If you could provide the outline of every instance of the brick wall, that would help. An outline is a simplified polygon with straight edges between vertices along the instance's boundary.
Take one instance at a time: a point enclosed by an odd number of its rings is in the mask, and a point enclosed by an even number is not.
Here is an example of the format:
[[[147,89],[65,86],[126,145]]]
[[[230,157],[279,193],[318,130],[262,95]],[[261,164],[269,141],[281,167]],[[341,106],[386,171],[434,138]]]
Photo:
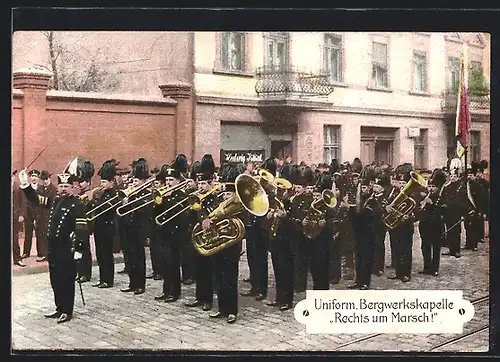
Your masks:
[[[170,97],[115,95],[54,91],[47,91],[46,86],[51,74],[30,70],[24,70],[14,73],[14,88],[12,131],[13,163],[12,167],[18,170],[28,165],[31,161],[42,149],[46,149],[32,167],[41,170],[45,169],[52,173],[55,182],[57,173],[61,172],[71,158],[78,156],[91,160],[96,168],[96,173],[104,161],[111,158],[121,161],[119,167],[128,167],[132,160],[142,157],[146,158],[150,168],[171,162],[177,153],[184,152],[189,157],[191,147],[185,147],[186,135],[177,132],[179,125],[192,125],[192,114],[179,109],[178,102]],[[190,92],[183,102],[190,104],[191,100]],[[170,88],[170,84],[160,86],[161,90]]]

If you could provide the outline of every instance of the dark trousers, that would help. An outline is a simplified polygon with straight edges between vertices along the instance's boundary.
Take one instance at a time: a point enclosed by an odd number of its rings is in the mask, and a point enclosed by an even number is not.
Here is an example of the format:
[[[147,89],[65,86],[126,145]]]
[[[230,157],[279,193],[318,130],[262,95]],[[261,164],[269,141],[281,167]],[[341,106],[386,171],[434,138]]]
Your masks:
[[[313,239],[309,240],[307,244],[309,264],[313,282],[313,290],[329,290],[329,273],[328,275],[330,260],[330,252],[329,248],[331,233],[327,232],[322,232],[319,236]]]
[[[165,271],[163,283],[163,289],[165,294],[175,297],[180,297],[181,293],[181,289],[180,250],[182,241],[182,237],[179,235],[173,235],[171,234],[166,236],[165,244],[166,250],[164,261],[164,265]]]
[[[379,224],[375,226],[375,245],[374,254],[373,273],[384,272],[385,264],[385,239],[387,232],[387,230],[384,225]]]
[[[291,238],[290,235],[284,235],[278,232],[275,238],[270,241],[270,248],[276,287],[276,297],[275,301],[280,305],[288,304],[293,305],[295,272],[294,262]]]
[[[219,312],[224,316],[231,314],[238,315],[238,283],[239,261],[242,246],[241,243],[236,243],[214,255],[214,265],[217,282],[219,286],[218,295],[218,302]]]
[[[434,272],[439,272],[440,261],[442,240],[442,235],[444,232],[444,226],[441,222],[427,221],[420,221],[419,226],[419,230],[421,241],[421,248],[424,262],[424,266],[423,270],[433,273]]]
[[[307,290],[307,279],[309,268],[309,257],[308,244],[311,240],[307,239],[303,234],[301,230],[297,230],[297,231],[293,239],[294,243],[294,255],[295,275],[294,288],[296,292],[301,292]]]
[[[114,282],[114,264],[113,247],[115,232],[115,228],[114,223],[107,221],[95,225],[94,236],[96,255],[99,267],[99,281],[112,285]]]
[[[161,243],[162,245],[162,236],[161,229],[157,229],[150,243],[150,255],[153,273],[154,274],[164,276],[164,265],[163,261]]]
[[[73,253],[68,253],[68,255],[61,256],[49,254],[48,258],[49,262],[49,273],[51,286],[54,294],[54,299],[57,312],[65,313],[71,316],[73,313],[74,305],[75,289],[76,267],[76,263],[73,259]]]
[[[196,299],[202,303],[213,303],[213,274],[214,276],[213,267],[213,257],[209,256],[204,256],[195,251],[194,255],[196,266],[195,270],[196,292]]]
[[[395,242],[395,238],[393,237],[391,232],[389,232],[389,243],[390,247],[391,259],[390,267],[392,268],[396,268],[397,260],[397,247]]]
[[[47,238],[48,226],[48,221],[49,217],[47,209],[43,209],[41,213],[35,229],[36,235],[36,241],[37,255],[40,257],[47,257],[48,249],[48,242]]]
[[[459,217],[452,218],[446,219],[446,224],[447,230],[445,242],[449,249],[450,254],[460,253],[461,245],[461,225],[456,223],[461,219]],[[454,225],[453,229],[450,228]]]
[[[194,256],[195,251],[189,237],[183,240],[180,250],[181,269],[182,273],[182,278],[181,276],[182,281],[195,278],[195,261],[194,263],[195,254]],[[188,227],[188,230],[192,230],[192,227]]]
[[[79,277],[88,277],[90,280],[92,273],[92,257],[90,247],[90,242],[88,239],[82,251],[82,258],[78,261],[77,266],[77,273]]]
[[[355,235],[356,247],[356,284],[361,286],[362,285],[371,286],[371,278],[374,264],[376,244],[376,237],[374,227],[368,227],[368,225],[358,225]]]
[[[475,216],[465,220],[466,237],[466,241],[465,248],[470,249],[477,248],[479,242],[482,238],[481,233],[482,228],[484,236],[484,220],[480,216]]]
[[[342,274],[341,267],[341,257],[339,237],[335,239],[331,238],[330,240],[330,244],[329,248],[330,252],[329,275],[329,279],[331,283],[337,283],[340,279]]]
[[[393,238],[394,248],[391,252],[395,254],[395,263],[396,277],[401,279],[405,277],[411,278],[412,260],[412,252],[413,238],[414,228],[412,223],[411,226],[405,225],[391,230],[391,238]]]
[[[127,227],[121,219],[119,219],[118,226],[118,232],[120,241],[120,245],[123,256],[125,268],[128,272],[128,252],[129,250],[127,236]]]
[[[142,236],[136,231],[136,227],[133,225],[126,227],[127,239],[128,264],[129,284],[129,288],[136,289],[145,288],[146,283],[145,272],[146,274],[145,251],[144,240],[141,240]]]
[[[42,227],[42,223],[38,214],[31,214],[28,212],[24,220],[24,234],[23,255],[29,257],[31,252],[33,235],[33,231],[35,230],[37,241],[39,237],[43,235]],[[47,255],[37,255],[41,257]],[[36,225],[34,224],[36,220]]]
[[[19,241],[19,236],[21,228],[21,223],[19,223],[17,219],[16,220],[12,220],[12,242],[13,260],[15,263],[21,261],[21,257]]]
[[[268,251],[269,237],[267,232],[262,228],[255,226],[248,226],[245,230],[245,237],[247,241],[247,256],[249,264],[251,284],[253,290],[264,295],[267,295],[268,289]]]

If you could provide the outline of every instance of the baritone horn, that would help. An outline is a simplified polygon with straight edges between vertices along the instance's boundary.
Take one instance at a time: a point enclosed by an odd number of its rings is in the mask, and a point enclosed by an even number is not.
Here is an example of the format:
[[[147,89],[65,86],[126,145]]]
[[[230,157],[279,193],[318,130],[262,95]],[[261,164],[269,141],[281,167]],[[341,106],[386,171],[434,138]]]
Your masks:
[[[321,198],[313,201],[310,206],[310,209],[303,221],[303,234],[309,239],[313,239],[317,237],[321,232],[323,228],[326,224],[326,219],[325,215],[328,208],[331,209],[335,208],[337,204],[337,198],[332,190],[325,189],[322,193]]]
[[[213,255],[226,248],[241,241],[244,237],[245,227],[242,221],[236,216],[245,210],[256,216],[262,216],[266,215],[269,209],[269,201],[265,191],[259,182],[254,177],[244,174],[240,174],[235,181],[235,192],[230,198],[224,201],[214,210],[207,217],[212,220],[212,224],[207,230],[203,230],[201,223],[196,224],[192,233],[192,241],[197,252],[205,256]]]
[[[424,178],[416,172],[410,171],[410,179],[408,182],[396,197],[389,205],[391,211],[382,210],[383,214],[382,219],[383,223],[390,229],[393,229],[401,223],[403,216],[410,214],[416,206],[417,200],[420,201],[420,193],[426,191],[426,183]]]

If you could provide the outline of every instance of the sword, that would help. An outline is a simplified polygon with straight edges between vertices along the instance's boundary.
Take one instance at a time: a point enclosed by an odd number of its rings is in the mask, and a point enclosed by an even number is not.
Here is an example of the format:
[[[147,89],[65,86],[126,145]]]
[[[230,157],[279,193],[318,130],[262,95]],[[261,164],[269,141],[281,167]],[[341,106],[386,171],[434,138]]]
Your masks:
[[[46,149],[42,149],[42,150],[33,160],[27,167],[24,168],[27,170],[28,170],[31,165],[38,159],[45,150]],[[13,175],[17,174],[17,170],[16,168],[13,172]]]
[[[450,231],[460,224],[464,219],[462,216],[461,219],[456,223],[446,230],[441,236],[441,237],[445,235]]]

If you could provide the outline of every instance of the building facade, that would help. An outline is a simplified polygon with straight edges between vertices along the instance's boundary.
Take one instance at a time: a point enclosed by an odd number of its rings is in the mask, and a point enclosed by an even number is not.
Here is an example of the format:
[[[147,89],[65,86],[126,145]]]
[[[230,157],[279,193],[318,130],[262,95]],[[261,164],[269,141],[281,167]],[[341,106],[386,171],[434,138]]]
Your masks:
[[[89,53],[88,49],[99,50],[101,67],[108,67],[121,82],[115,92],[145,95],[162,95],[157,85],[178,80],[193,85],[193,159],[199,159],[206,153],[211,153],[218,164],[222,157],[233,159],[263,159],[269,156],[290,157],[297,163],[303,161],[309,164],[328,162],[335,158],[344,161],[360,157],[363,163],[382,162],[393,165],[409,161],[417,168],[442,167],[454,150],[454,133],[460,54],[464,51],[469,70],[482,73],[489,79],[489,39],[481,33],[372,33],[304,32],[280,33],[258,32],[147,32],[136,33],[118,32],[57,33],[60,42],[76,46],[75,51]],[[490,119],[488,91],[470,89],[470,106],[472,119],[469,160],[489,159]],[[44,35],[39,32],[14,33],[14,68],[50,64]]]

